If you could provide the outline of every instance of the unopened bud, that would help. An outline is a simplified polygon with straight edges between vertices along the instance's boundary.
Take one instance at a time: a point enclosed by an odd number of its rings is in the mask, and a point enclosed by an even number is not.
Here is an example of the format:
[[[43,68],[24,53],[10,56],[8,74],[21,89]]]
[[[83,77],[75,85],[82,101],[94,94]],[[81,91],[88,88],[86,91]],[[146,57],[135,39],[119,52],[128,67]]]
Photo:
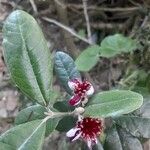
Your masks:
[[[83,107],[79,107],[75,109],[75,113],[77,114],[81,114],[84,113],[85,109]]]

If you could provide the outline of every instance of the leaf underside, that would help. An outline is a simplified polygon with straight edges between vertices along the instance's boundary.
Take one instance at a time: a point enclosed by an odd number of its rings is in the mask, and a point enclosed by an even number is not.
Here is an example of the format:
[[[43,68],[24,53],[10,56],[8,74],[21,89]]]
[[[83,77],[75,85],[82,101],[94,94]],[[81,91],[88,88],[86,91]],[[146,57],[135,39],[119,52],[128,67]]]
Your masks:
[[[73,59],[67,54],[63,52],[56,52],[54,59],[54,68],[57,76],[60,82],[66,91],[70,94],[72,94],[72,92],[70,88],[68,86],[68,81],[76,78],[81,79],[80,73],[79,72],[76,67]]]

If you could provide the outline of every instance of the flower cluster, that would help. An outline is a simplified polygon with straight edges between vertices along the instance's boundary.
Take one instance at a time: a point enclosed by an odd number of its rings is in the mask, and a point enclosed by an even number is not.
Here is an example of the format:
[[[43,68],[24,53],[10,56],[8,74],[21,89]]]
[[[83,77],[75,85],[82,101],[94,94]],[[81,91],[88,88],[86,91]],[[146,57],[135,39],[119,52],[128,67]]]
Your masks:
[[[97,135],[98,137],[101,133],[103,129],[103,124],[102,120],[97,118],[85,117],[85,118],[80,115],[78,117],[78,121],[76,122],[76,126],[68,131],[66,134],[71,140],[72,141],[74,141],[80,138],[82,138],[87,144],[90,150],[91,150],[93,145],[97,143]],[[72,91],[73,89],[73,95],[69,101],[69,104],[73,106],[76,106],[81,104],[83,107],[88,101],[88,97],[92,95],[94,93],[94,89],[91,83],[85,80],[86,81],[82,81],[78,79],[73,79],[68,82],[68,86],[69,86]]]

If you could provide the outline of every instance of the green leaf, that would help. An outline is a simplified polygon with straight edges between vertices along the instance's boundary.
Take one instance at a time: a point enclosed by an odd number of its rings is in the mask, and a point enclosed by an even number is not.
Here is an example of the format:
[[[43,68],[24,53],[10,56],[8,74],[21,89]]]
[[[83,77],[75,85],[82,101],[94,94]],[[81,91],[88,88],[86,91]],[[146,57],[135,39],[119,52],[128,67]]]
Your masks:
[[[148,101],[145,100],[142,106],[139,111],[140,111],[140,116],[145,117],[150,117],[150,99],[146,100]],[[145,99],[145,98],[144,97],[144,99]]]
[[[100,55],[103,57],[105,57],[109,58],[114,56],[118,54],[121,54],[123,52],[131,52],[137,48],[137,42],[127,37],[122,36],[124,35],[118,34],[113,35],[109,36],[104,39],[103,40],[101,43],[100,51]]]
[[[124,150],[122,149],[122,145],[120,139],[120,138],[116,129],[115,125],[110,128],[106,130],[106,137],[104,147],[106,150]]]
[[[81,29],[76,33],[81,37],[86,38],[86,30],[85,29]],[[75,38],[75,42],[77,42],[81,40],[79,38]]]
[[[142,105],[143,101],[143,99],[142,95],[139,94],[131,91],[119,90],[111,90],[113,91],[109,91],[101,92],[92,97],[88,105],[85,110],[85,115],[89,115],[95,117],[102,117],[117,116],[122,114],[126,114],[131,112],[138,108]]]
[[[102,145],[98,140],[98,143],[93,146],[93,150],[104,150]]]
[[[55,118],[53,118],[49,119],[46,123],[46,131],[45,135],[47,136],[53,132],[56,128],[61,118],[59,117]]]
[[[84,50],[79,56],[76,60],[75,63],[77,67],[78,70],[83,71],[88,71],[94,67],[98,61],[99,59],[99,54],[100,46],[96,45],[92,45],[94,46],[91,46]]]
[[[107,134],[105,143],[104,148],[107,150],[136,150],[134,149],[139,150],[143,150],[142,147],[142,146],[139,140],[131,135],[131,134],[127,132],[124,129],[117,127],[117,129],[115,125],[114,125],[106,131]]]
[[[59,121],[59,122],[56,128],[56,130],[60,131],[61,132],[66,132],[70,130],[71,128],[75,127],[77,119],[71,116],[67,116],[63,118]]]
[[[0,146],[1,150],[16,150],[14,149],[9,145],[4,143],[2,143],[0,142]]]
[[[150,118],[145,118],[134,116],[120,116],[122,117],[115,118],[116,123],[123,128],[127,130],[125,131],[128,131],[133,135],[136,137],[150,138]]]
[[[119,130],[118,128],[118,131],[120,138],[122,144],[123,150],[143,150],[142,146],[139,140],[131,135],[131,134],[128,133],[124,130],[120,128]]]
[[[79,79],[81,78],[80,74],[77,69],[75,65],[74,60],[67,54],[63,52],[60,51],[56,53],[54,59],[54,66],[56,74],[58,78],[62,85],[69,94],[72,94],[72,92],[70,88],[68,86],[68,81],[75,78],[79,78]]]
[[[64,112],[73,111],[75,107],[70,105],[69,105],[68,101],[64,100],[65,101],[60,101],[56,102],[53,106],[54,108],[61,112]]]
[[[23,124],[19,125],[13,128],[12,128],[0,136],[0,145],[3,144],[8,145],[6,146],[11,146],[11,150],[30,150],[34,149],[36,150],[40,150],[42,147],[42,143],[44,139],[45,130],[46,122],[42,120],[36,120]],[[4,150],[6,150],[5,147]]]
[[[52,79],[52,74],[53,70],[52,67],[50,51],[49,50],[46,41],[40,28],[34,18],[25,12],[20,10],[18,10],[11,13],[6,20],[3,29],[3,38],[4,36],[3,45],[5,50],[4,51],[4,55],[6,63],[11,74],[12,79],[14,80],[17,85],[26,95],[32,99],[37,100],[39,104],[45,105],[50,99]]]
[[[86,33],[85,29],[80,29],[78,33],[78,35],[84,38],[85,36],[86,38]],[[78,40],[79,40],[79,39],[78,38]]]
[[[15,119],[15,124],[17,125],[31,121],[39,119],[43,119],[45,116],[44,112],[46,112],[46,108],[40,105],[33,105],[35,106],[31,106],[20,111],[16,118]]]
[[[25,123],[31,121],[39,119],[43,119],[47,116],[43,113],[48,111],[46,109],[46,108],[40,105],[33,105],[35,106],[31,106],[20,111],[15,120],[15,124],[17,125]],[[53,118],[49,119],[46,123],[46,131],[45,135],[47,136],[54,130],[55,130],[56,127],[61,118]]]

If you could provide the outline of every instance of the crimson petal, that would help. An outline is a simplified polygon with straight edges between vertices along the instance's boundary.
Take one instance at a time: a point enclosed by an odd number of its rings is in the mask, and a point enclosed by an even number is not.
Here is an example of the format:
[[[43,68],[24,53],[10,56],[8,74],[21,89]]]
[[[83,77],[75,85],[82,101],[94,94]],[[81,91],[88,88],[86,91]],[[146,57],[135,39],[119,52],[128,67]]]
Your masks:
[[[81,100],[81,97],[79,95],[75,95],[72,97],[71,98],[69,101],[69,104],[73,106],[75,106],[79,104]]]

